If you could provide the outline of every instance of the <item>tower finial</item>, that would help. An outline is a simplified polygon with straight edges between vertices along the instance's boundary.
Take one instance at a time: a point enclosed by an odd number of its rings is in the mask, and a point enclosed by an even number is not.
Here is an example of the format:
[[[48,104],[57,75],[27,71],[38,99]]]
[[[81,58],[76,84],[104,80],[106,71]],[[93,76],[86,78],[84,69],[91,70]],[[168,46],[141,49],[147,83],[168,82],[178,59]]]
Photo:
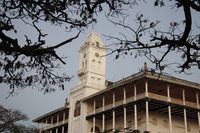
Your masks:
[[[147,71],[147,64],[148,63],[144,62],[144,71]]]

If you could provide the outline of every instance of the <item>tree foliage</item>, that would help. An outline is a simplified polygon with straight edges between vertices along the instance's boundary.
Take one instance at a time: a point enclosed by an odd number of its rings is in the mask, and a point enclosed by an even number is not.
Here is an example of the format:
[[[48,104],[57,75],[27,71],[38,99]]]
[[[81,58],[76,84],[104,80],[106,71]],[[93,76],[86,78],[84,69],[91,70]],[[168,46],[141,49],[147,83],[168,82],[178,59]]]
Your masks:
[[[69,81],[73,78],[65,73],[62,75],[53,72],[60,67],[59,62],[65,64],[64,59],[56,54],[56,50],[60,47],[69,43],[78,37],[81,31],[89,26],[89,24],[96,22],[94,14],[96,14],[103,11],[103,4],[108,5],[109,9],[108,14],[112,15],[121,13],[122,7],[124,4],[127,5],[132,4],[128,1],[124,1],[118,0],[114,1],[102,0],[96,0],[92,1],[84,0],[2,0],[0,3],[0,52],[1,56],[0,61],[0,68],[2,72],[0,76],[0,83],[4,83],[9,85],[11,90],[9,94],[13,94],[17,88],[22,89],[28,87],[33,87],[37,85],[42,86],[42,90],[46,92],[55,91],[54,86],[56,85],[64,90],[64,82]],[[68,31],[69,32],[73,30],[77,31],[77,35],[59,43],[52,46],[46,43],[45,36],[46,38],[47,34],[42,32],[42,30],[36,25],[41,22],[50,23],[55,26],[65,26]],[[20,38],[14,38],[7,33],[11,32],[18,33],[14,20],[20,20],[24,23],[36,29],[38,36],[37,41],[33,42],[31,38],[26,35],[24,35],[25,44],[20,43],[18,40]],[[30,72],[34,72],[31,75]]]
[[[104,12],[109,20],[115,25],[123,27],[127,30],[132,32],[132,38],[127,38],[127,34],[120,33],[123,38],[110,35],[108,38],[114,40],[114,45],[116,45],[116,49],[112,49],[110,54],[117,53],[116,60],[121,54],[125,55],[134,53],[135,57],[144,56],[148,58],[152,63],[156,64],[156,69],[162,70],[170,64],[164,62],[167,55],[174,51],[181,54],[183,62],[181,63],[178,62],[178,67],[181,68],[180,72],[183,72],[193,66],[200,68],[200,59],[199,55],[200,43],[200,34],[192,35],[192,15],[191,10],[200,11],[200,2],[197,0],[175,0],[170,2],[174,4],[174,8],[183,10],[185,18],[182,22],[171,22],[170,27],[168,31],[162,31],[156,28],[160,21],[153,22],[146,18],[145,18],[143,14],[137,14],[135,20],[138,27],[135,29],[126,23],[127,15],[126,11],[136,5],[140,6],[140,2],[144,2],[146,1],[134,0],[2,0],[0,3],[0,52],[1,56],[0,61],[0,66],[1,72],[0,79],[0,83],[4,83],[9,85],[11,89],[10,94],[14,93],[15,89],[18,88],[22,89],[26,87],[33,87],[39,84],[45,92],[54,91],[54,84],[63,89],[64,89],[63,83],[71,80],[72,77],[64,73],[61,76],[53,71],[60,67],[59,63],[65,64],[64,58],[59,56],[56,51],[59,48],[71,42],[80,36],[78,35],[91,24],[96,22],[99,13]],[[70,36],[71,31],[76,31],[77,35],[69,38],[57,44],[52,45],[45,43],[47,42],[45,38],[48,35],[42,31],[38,25],[40,22],[50,23],[55,26],[65,26]],[[37,37],[35,42],[28,35],[24,35],[24,43],[21,43],[18,38],[9,35],[8,33],[13,32],[17,34],[17,29],[15,24],[15,20],[19,20],[33,28],[37,31]],[[151,50],[165,48],[165,50],[160,59]],[[162,0],[154,0],[154,6],[165,6],[165,2]],[[151,37],[148,42],[143,42],[143,35]],[[122,17],[123,21],[113,21],[112,18],[117,18]],[[130,11],[134,12],[134,8]],[[199,27],[197,24],[197,30]]]
[[[29,119],[27,115],[22,113],[20,110],[13,109],[9,109],[5,108],[1,105],[0,106],[0,132],[9,133],[37,133],[37,129],[34,127],[27,127],[21,124],[20,124],[16,122],[23,121],[27,121]]]
[[[116,58],[117,60],[121,55],[125,55],[130,54],[131,56],[134,52],[135,57],[144,56],[157,66],[151,71],[153,71],[156,69],[162,72],[166,67],[170,67],[174,63],[178,68],[174,71],[180,72],[184,72],[194,66],[200,69],[200,52],[199,54],[200,46],[200,37],[199,30],[200,28],[198,24],[192,21],[192,17],[199,17],[193,15],[190,10],[194,10],[196,12],[200,12],[200,1],[196,0],[177,0],[169,2],[173,5],[168,8],[175,8],[178,10],[182,10],[185,18],[180,22],[176,22],[172,20],[169,24],[168,29],[163,31],[158,28],[158,25],[163,22],[158,20],[152,21],[140,13],[136,14],[135,24],[138,26],[136,28],[125,21],[131,16],[123,16],[121,21],[115,21],[108,17],[109,21],[113,23],[114,25],[122,27],[125,29],[126,33],[119,32],[123,37],[118,37],[110,35],[111,36],[106,36],[110,39],[114,41],[113,45],[115,45],[117,49],[111,49],[111,53],[117,53]],[[166,61],[166,57],[174,52],[177,53],[177,56],[180,56],[180,60],[174,62]],[[158,6],[162,7],[165,6],[165,2],[162,0],[155,0],[154,4],[155,8]],[[127,32],[131,33],[131,37],[128,37]],[[193,34],[194,31],[198,31],[197,33]],[[159,52],[160,56],[154,51]],[[192,24],[195,25],[192,30]]]

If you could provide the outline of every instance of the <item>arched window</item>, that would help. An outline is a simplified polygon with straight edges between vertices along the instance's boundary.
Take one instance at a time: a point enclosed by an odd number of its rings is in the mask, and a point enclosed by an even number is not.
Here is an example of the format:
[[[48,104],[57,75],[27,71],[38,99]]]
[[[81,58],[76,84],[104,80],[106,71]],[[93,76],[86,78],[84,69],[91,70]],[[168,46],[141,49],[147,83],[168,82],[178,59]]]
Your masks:
[[[155,125],[157,125],[157,119],[155,118],[152,119],[152,124]]]
[[[100,133],[100,129],[96,126],[95,127],[95,133]],[[91,129],[91,132],[93,132],[93,126]]]
[[[74,116],[75,117],[80,115],[81,106],[80,101],[77,101],[75,105]]]

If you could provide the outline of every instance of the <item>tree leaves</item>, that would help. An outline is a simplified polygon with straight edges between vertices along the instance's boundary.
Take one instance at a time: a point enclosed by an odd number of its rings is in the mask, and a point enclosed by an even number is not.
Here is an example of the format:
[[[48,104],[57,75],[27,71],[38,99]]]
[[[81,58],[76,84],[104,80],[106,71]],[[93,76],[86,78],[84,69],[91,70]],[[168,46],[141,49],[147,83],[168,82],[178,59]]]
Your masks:
[[[4,108],[1,104],[0,107],[0,132],[18,133],[37,133],[37,131],[35,127],[27,127],[23,125],[17,123],[20,121],[25,121],[29,120],[28,116],[25,114],[21,112],[23,111],[15,109],[10,109]]]

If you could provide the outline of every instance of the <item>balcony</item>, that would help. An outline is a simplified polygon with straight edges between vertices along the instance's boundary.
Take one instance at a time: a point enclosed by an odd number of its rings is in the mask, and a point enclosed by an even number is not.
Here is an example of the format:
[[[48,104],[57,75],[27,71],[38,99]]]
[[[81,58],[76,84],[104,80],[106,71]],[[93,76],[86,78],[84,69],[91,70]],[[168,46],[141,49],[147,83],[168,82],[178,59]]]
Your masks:
[[[86,69],[81,69],[77,72],[78,76],[82,76],[85,75]]]
[[[51,129],[52,128],[58,127],[64,124],[68,123],[68,119],[65,119],[65,120],[57,122],[58,123],[54,123],[50,125],[40,128],[40,131],[47,130]]]
[[[129,103],[139,100],[146,98],[146,95],[148,95],[148,98],[157,100],[165,102],[167,102],[180,105],[198,109],[198,104],[196,103],[191,102],[187,101],[184,101],[180,99],[165,97],[167,96],[163,96],[152,93],[142,93],[140,94],[139,95],[130,97],[124,100],[124,99],[111,104],[109,104],[103,107],[98,108],[95,110],[94,110],[87,112],[87,114],[88,116],[99,113],[103,111],[105,111],[113,108],[116,107]]]

